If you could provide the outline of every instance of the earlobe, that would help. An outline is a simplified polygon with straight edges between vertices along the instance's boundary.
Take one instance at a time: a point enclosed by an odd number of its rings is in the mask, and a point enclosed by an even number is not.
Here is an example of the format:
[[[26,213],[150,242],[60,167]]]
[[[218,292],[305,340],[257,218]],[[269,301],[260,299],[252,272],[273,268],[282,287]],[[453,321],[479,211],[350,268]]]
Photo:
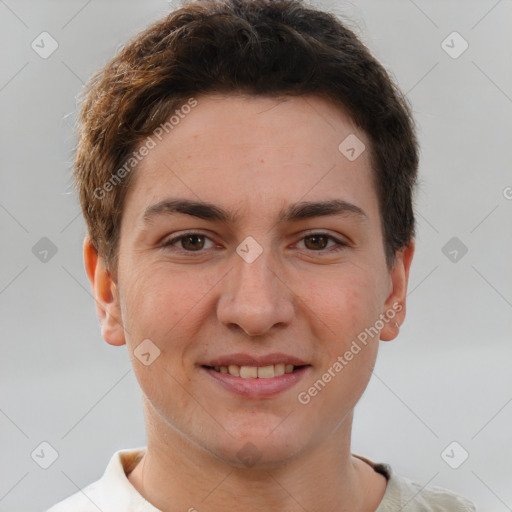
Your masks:
[[[100,257],[89,236],[84,239],[83,251],[85,269],[91,285],[96,305],[96,310],[100,321],[102,336],[107,343],[118,346],[126,344],[116,284],[109,273],[101,256]]]
[[[414,253],[415,243],[412,239],[407,247],[397,252],[394,265],[391,271],[391,276],[392,290],[385,302],[383,314],[387,320],[380,333],[380,339],[383,341],[390,341],[396,338],[405,319],[406,311],[406,300],[410,268]]]

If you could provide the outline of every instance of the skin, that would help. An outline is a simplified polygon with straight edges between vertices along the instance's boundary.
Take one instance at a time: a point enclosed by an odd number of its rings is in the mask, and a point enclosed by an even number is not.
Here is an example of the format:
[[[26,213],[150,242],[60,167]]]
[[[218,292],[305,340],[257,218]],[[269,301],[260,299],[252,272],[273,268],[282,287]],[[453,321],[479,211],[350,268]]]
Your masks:
[[[190,509],[213,512],[229,509],[298,511],[375,511],[386,489],[386,479],[350,452],[353,409],[368,384],[377,355],[379,339],[393,340],[405,316],[406,290],[415,242],[397,253],[393,269],[386,266],[378,204],[372,181],[368,148],[352,163],[337,148],[349,134],[354,134],[369,148],[370,142],[341,109],[316,96],[281,99],[237,96],[208,95],[197,97],[198,104],[140,163],[124,204],[116,282],[87,238],[84,245],[85,266],[94,292],[104,340],[113,345],[127,345],[143,396],[147,433],[147,451],[128,479],[149,502],[165,512]],[[236,396],[205,375],[198,364],[222,354],[237,352],[260,355],[276,352],[294,355],[312,365],[298,384],[274,397],[258,398]],[[350,346],[360,332],[374,324],[381,314],[392,309],[398,303],[402,310],[305,406],[296,397],[318,380]],[[147,207],[169,197],[206,201],[239,214],[235,223],[205,220],[184,214],[161,214],[145,225],[142,216]],[[367,216],[320,216],[293,222],[277,222],[280,209],[298,201],[323,201],[340,198],[361,208]],[[235,250],[248,235],[254,238],[264,250],[256,260],[247,264]],[[148,338],[162,351],[148,367],[134,357],[135,347]],[[163,248],[161,243],[190,230],[208,237],[183,248],[182,241]],[[261,458],[252,465],[244,464],[236,454],[250,441]],[[313,242],[309,230],[319,231],[348,244],[335,252],[336,243],[329,238]]]

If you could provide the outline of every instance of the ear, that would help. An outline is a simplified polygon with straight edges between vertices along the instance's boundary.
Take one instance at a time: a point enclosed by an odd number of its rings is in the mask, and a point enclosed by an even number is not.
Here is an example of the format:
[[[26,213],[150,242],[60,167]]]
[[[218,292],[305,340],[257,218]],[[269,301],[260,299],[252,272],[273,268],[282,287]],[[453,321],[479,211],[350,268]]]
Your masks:
[[[406,311],[406,299],[409,275],[410,268],[415,248],[415,243],[412,239],[408,246],[396,253],[395,261],[391,273],[391,291],[385,302],[383,313],[384,317],[389,319],[385,324],[380,333],[380,339],[384,341],[391,341],[399,334],[399,328],[396,323],[401,326],[405,319]]]
[[[105,265],[103,260],[98,254],[89,236],[84,239],[83,251],[85,268],[92,287],[97,313],[100,321],[102,336],[107,343],[118,346],[122,345],[126,343],[122,321],[118,295],[117,287]]]

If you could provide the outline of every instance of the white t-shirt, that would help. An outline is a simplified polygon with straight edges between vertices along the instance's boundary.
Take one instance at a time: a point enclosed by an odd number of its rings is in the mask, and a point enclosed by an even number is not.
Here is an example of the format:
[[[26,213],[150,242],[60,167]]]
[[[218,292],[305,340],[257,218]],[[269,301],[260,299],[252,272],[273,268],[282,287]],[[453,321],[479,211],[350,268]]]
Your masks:
[[[100,479],[50,508],[47,512],[112,512],[161,512],[138,493],[127,477],[144,454],[145,447],[126,450],[120,450],[113,455],[103,475]],[[388,480],[386,490],[382,500],[375,512],[475,512],[476,508],[469,500],[446,489],[434,486],[424,487],[419,483],[412,481],[393,472],[389,464],[378,464],[356,454],[356,456],[372,466],[374,470],[384,475]]]

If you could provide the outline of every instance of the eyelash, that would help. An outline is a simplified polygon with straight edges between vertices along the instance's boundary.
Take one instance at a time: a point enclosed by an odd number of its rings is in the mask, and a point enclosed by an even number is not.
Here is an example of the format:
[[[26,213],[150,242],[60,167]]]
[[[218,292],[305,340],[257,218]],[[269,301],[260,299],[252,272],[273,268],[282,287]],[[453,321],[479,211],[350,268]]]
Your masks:
[[[318,236],[326,237],[327,239],[336,243],[336,246],[330,248],[315,250],[306,249],[306,251],[321,254],[338,252],[348,247],[348,244],[340,240],[325,232],[318,232],[311,232],[303,236],[300,240],[301,241],[309,237]],[[192,231],[190,232],[186,232],[176,237],[164,241],[161,246],[165,249],[172,247],[172,245],[189,236],[200,236],[213,242],[211,238],[199,232]],[[181,248],[175,248],[179,252],[185,253],[188,255],[192,255],[196,254],[199,255],[203,254],[206,250],[191,251]]]

